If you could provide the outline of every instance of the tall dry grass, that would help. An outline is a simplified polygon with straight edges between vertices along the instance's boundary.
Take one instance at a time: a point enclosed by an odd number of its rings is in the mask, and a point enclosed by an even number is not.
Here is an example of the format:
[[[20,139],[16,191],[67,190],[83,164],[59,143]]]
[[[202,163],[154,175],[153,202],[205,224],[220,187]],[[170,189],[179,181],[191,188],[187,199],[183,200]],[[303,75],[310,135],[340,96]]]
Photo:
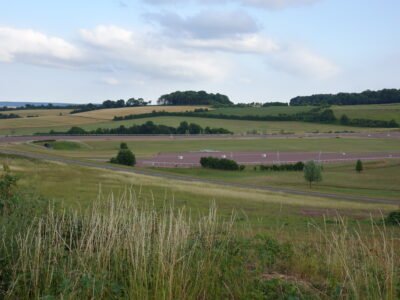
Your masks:
[[[208,214],[198,218],[194,221],[185,209],[177,209],[167,206],[159,210],[152,204],[139,205],[133,193],[128,193],[118,199],[97,200],[90,209],[80,212],[57,211],[54,207],[49,207],[47,213],[34,219],[29,226],[11,237],[4,232],[0,252],[7,263],[3,263],[3,277],[8,276],[7,286],[3,286],[5,299],[41,299],[47,297],[58,297],[66,299],[106,299],[115,298],[138,299],[211,299],[234,296],[240,294],[241,280],[223,272],[230,268],[228,261],[230,242],[234,234],[232,230],[233,220],[223,221],[218,219],[215,206],[211,207]]]

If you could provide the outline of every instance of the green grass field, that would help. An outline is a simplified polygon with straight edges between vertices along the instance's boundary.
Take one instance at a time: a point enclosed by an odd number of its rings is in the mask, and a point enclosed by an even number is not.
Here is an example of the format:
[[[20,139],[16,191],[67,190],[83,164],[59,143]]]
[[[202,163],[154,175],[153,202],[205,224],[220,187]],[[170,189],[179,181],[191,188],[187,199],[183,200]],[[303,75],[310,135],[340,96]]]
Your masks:
[[[400,140],[396,139],[372,139],[350,138],[310,139],[301,138],[291,139],[278,138],[274,139],[249,138],[241,139],[234,138],[230,139],[211,139],[177,140],[173,139],[169,140],[142,140],[126,142],[128,145],[139,158],[150,157],[160,152],[174,152],[197,151],[207,149],[223,151],[296,151],[353,152],[377,152],[392,151],[395,149],[400,149]],[[118,150],[120,142],[124,141],[122,136],[120,141],[86,141],[81,143],[84,147],[71,151],[63,149],[57,150],[51,149],[47,149],[39,144],[24,144],[8,145],[2,146],[18,150],[48,153],[53,155],[68,156],[80,158],[109,160]]]
[[[400,161],[396,160],[385,160],[387,161],[364,162],[364,171],[359,174],[355,171],[355,163],[337,164],[325,164],[323,172],[323,181],[313,186],[312,191],[370,197],[374,198],[399,200],[400,206],[400,176],[397,175],[400,168]],[[158,171],[186,176],[220,180],[230,182],[260,186],[272,186],[288,188],[292,188],[298,190],[310,190],[304,179],[303,172],[279,172],[254,170],[252,166],[248,166],[243,172],[222,171],[198,168],[181,169],[177,168],[167,169],[159,168]]]
[[[389,121],[393,119],[400,123],[400,104],[382,104],[378,105],[359,105],[337,106],[331,106],[337,118],[340,118],[344,114],[351,118],[361,118],[377,120],[384,120]]]
[[[297,230],[299,226],[305,226],[308,215],[304,212],[305,208],[322,212],[318,217],[322,216],[324,209],[342,211],[347,215],[359,216],[361,214],[367,219],[370,213],[377,214],[379,210],[393,210],[397,206],[382,204],[373,204],[345,201],[340,201],[315,197],[309,197],[269,192],[259,190],[221,186],[217,185],[158,178],[124,172],[118,172],[93,168],[81,167],[63,164],[18,158],[10,158],[1,154],[0,158],[2,162],[7,161],[11,168],[11,171],[19,176],[21,186],[31,193],[35,193],[58,203],[72,207],[87,206],[100,194],[107,195],[113,192],[116,196],[122,193],[128,188],[132,188],[142,201],[156,201],[157,205],[162,206],[165,201],[179,207],[186,206],[191,210],[204,212],[208,210],[210,203],[215,200],[222,215],[228,215],[234,210],[249,217],[252,223],[258,226],[264,226],[275,224],[279,215],[280,221],[285,222],[290,221],[293,230]],[[181,172],[189,172],[189,170],[181,170]]]
[[[271,106],[269,107],[235,107],[217,108],[208,112],[208,114],[219,114],[234,115],[243,116],[247,115],[268,116],[276,116],[280,114],[289,114],[287,115],[308,111],[314,107],[308,106]]]

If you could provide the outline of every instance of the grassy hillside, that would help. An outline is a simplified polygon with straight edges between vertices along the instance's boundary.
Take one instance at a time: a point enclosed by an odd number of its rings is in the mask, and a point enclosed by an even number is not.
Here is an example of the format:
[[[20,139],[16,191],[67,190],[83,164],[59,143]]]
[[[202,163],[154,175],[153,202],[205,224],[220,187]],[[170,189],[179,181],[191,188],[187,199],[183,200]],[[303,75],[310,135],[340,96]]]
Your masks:
[[[210,114],[217,114],[236,115],[243,116],[247,115],[268,116],[276,116],[280,114],[293,114],[308,111],[313,107],[307,106],[271,106],[269,107],[235,107],[217,108],[208,112]]]
[[[389,121],[393,119],[400,123],[400,104],[382,104],[378,105],[358,105],[336,106],[331,106],[337,118],[341,118],[341,115],[346,114],[350,118],[361,118],[379,120],[384,120]]]

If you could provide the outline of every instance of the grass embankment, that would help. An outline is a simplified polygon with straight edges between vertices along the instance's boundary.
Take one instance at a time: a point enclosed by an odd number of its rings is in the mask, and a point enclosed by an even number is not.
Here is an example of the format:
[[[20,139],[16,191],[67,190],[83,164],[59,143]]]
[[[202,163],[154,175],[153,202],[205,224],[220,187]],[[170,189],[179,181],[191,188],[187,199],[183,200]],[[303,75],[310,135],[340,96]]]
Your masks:
[[[375,224],[369,226],[369,231],[348,226],[345,220],[339,217],[325,227],[308,226],[307,236],[285,234],[285,228],[277,226],[268,234],[262,233],[257,234],[243,222],[239,225],[236,218],[220,218],[213,205],[206,213],[193,218],[186,208],[177,209],[167,204],[168,198],[164,199],[164,206],[157,207],[150,203],[143,204],[133,193],[126,193],[117,198],[99,198],[91,203],[87,209],[60,209],[50,205],[48,209],[40,210],[32,198],[20,198],[15,210],[8,214],[0,216],[1,231],[0,250],[1,263],[0,280],[0,297],[8,299],[50,299],[54,298],[85,299],[303,299],[396,299],[400,294],[398,229]]]

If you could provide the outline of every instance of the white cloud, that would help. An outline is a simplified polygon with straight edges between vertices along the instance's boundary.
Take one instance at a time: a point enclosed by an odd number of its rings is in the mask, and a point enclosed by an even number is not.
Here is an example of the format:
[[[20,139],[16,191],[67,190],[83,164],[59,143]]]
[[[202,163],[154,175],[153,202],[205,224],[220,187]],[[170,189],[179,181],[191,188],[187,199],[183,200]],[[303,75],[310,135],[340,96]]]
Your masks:
[[[5,62],[11,62],[18,61],[30,63],[55,66],[66,65],[74,61],[77,61],[82,58],[82,53],[77,47],[58,37],[50,37],[40,32],[29,29],[18,29],[7,27],[0,27],[0,61]]]
[[[120,81],[118,79],[111,77],[106,77],[101,80],[101,82],[106,84],[108,85],[115,86],[120,84]]]
[[[281,51],[272,56],[267,60],[268,64],[278,70],[297,76],[306,76],[319,79],[326,79],[337,75],[340,70],[335,64],[327,59],[300,46],[292,46]]]
[[[140,32],[127,30],[116,26],[99,26],[92,30],[81,30],[81,34],[83,41],[93,48],[97,50],[99,57],[99,61],[103,60],[111,63],[116,68],[129,68],[135,72],[145,74],[151,77],[159,77],[166,78],[171,77],[189,80],[202,79],[208,79],[210,80],[222,78],[226,73],[228,66],[224,59],[217,58],[198,51],[186,51],[170,44],[164,41],[161,36],[150,32]]]

